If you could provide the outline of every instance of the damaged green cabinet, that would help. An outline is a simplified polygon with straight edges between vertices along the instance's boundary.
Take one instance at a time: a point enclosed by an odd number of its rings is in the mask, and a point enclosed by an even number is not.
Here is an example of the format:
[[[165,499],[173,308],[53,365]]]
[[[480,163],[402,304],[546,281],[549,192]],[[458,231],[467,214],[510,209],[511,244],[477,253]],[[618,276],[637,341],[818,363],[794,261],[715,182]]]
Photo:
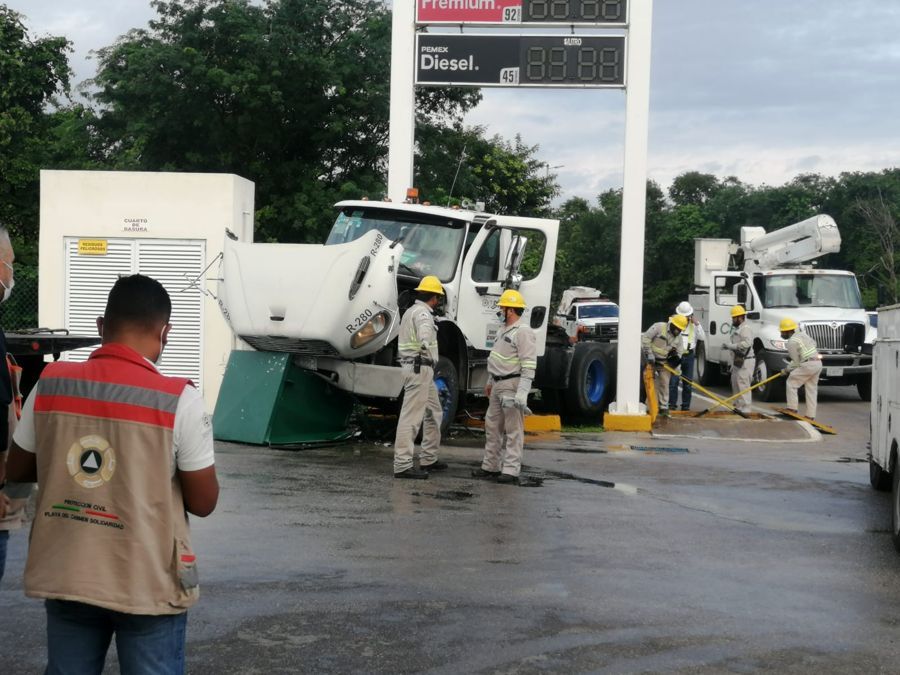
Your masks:
[[[303,370],[293,364],[290,354],[286,353],[235,350],[231,352],[217,401],[213,418],[214,435],[217,440],[264,445],[283,445],[317,443],[341,440],[351,435],[350,420],[353,409],[353,401],[350,395],[334,387],[321,377]]]

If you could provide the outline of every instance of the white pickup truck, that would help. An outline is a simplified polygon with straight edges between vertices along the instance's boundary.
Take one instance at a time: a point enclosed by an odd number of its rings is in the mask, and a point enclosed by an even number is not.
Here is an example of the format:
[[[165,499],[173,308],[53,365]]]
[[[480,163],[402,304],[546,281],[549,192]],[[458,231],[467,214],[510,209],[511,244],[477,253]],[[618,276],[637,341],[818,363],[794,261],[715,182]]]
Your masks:
[[[871,450],[869,458],[870,482],[873,488],[880,491],[892,491],[892,537],[895,548],[900,552],[900,469],[898,465],[898,454],[900,446],[900,304],[878,309],[878,335],[874,347],[873,386],[871,405]]]

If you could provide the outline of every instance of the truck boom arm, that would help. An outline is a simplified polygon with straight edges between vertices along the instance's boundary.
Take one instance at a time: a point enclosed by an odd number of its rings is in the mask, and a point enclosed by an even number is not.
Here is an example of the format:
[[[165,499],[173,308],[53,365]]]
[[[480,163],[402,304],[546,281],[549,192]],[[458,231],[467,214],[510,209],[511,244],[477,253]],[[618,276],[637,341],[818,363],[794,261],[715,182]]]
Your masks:
[[[827,215],[818,215],[768,234],[760,227],[741,227],[741,248],[744,254],[744,271],[759,271],[807,262],[826,254],[839,251],[841,243],[840,233],[834,219]]]

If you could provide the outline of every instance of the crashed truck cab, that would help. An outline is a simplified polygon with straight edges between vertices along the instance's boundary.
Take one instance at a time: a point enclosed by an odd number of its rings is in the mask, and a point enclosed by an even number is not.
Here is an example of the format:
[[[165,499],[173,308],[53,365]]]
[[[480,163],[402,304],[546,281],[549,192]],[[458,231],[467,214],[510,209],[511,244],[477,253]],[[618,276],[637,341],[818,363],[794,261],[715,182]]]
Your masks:
[[[362,200],[339,202],[336,219],[325,245],[225,242],[218,294],[220,306],[234,333],[256,351],[285,355],[293,367],[316,376],[336,389],[369,402],[396,399],[402,393],[403,371],[398,367],[396,343],[401,315],[414,301],[414,289],[424,275],[439,277],[445,289],[443,316],[437,316],[440,359],[435,374],[446,418],[453,419],[461,395],[481,392],[487,380],[486,358],[500,325],[495,306],[505,287],[519,288],[529,305],[522,319],[536,331],[539,356],[544,353],[559,221],[486,214],[458,209]]]

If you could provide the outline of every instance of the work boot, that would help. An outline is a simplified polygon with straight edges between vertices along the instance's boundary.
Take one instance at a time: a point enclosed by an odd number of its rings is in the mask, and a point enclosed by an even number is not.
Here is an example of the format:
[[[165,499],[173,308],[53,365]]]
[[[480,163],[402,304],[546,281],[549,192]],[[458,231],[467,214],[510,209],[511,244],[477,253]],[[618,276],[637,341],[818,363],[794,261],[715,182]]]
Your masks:
[[[448,469],[449,465],[445,462],[438,460],[430,464],[426,465],[420,464],[420,468],[426,472],[437,471],[442,471]]]
[[[503,484],[512,484],[519,485],[519,477],[509,474],[501,473],[501,475],[497,478],[497,482]]]
[[[795,409],[785,408],[785,410],[793,414],[798,415],[799,415],[799,411]]]
[[[502,472],[498,471],[487,471],[480,467],[475,469],[471,471],[471,476],[475,478],[491,480],[495,480],[499,478]]]
[[[429,472],[412,467],[401,472],[394,472],[394,478],[411,479],[429,479]]]
[[[661,408],[658,413],[659,417],[668,418],[669,416],[669,410],[666,408]]]

